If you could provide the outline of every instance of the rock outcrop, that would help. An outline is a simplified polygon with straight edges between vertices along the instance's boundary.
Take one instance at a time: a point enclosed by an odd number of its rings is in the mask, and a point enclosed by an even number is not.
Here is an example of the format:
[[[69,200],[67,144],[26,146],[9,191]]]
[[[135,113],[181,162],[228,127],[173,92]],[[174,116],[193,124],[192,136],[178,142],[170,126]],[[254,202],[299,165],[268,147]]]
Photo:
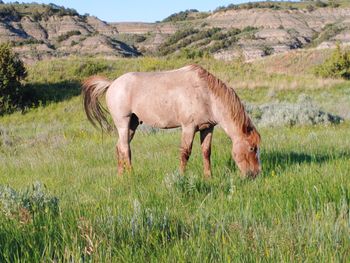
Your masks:
[[[22,11],[24,4],[18,4],[12,5],[4,4],[0,4],[0,42],[12,42],[23,61],[30,62],[34,60],[52,57],[66,56],[71,54],[78,55],[97,55],[99,54],[111,56],[136,56],[140,54],[136,49],[118,40],[118,31],[112,26],[107,23],[102,21],[95,17],[89,16],[82,16],[73,12],[63,12],[67,9],[60,9],[60,7],[31,4],[25,5],[29,11],[23,12],[15,11],[18,9]],[[46,12],[51,12],[49,16]]]
[[[216,51],[213,54],[215,58],[228,60],[243,55],[249,60],[276,53],[280,53],[309,46],[321,48],[333,46],[339,41],[346,45],[350,43],[350,8],[318,8],[314,10],[299,9],[293,10],[286,9],[280,10],[276,10],[264,8],[254,8],[250,9],[241,9],[215,12],[203,19],[191,20],[178,22],[156,23],[113,23],[112,25],[121,33],[131,35],[147,34],[147,40],[141,43],[134,43],[138,48],[153,51],[178,30],[191,27],[200,30],[204,30],[210,28],[221,28],[223,32],[235,28],[243,30],[250,27],[257,29],[248,37],[243,37],[233,44]],[[196,43],[191,43],[186,48],[197,47]],[[215,44],[214,40],[205,47]],[[267,47],[269,50],[268,54],[266,51]]]
[[[72,54],[79,55],[95,55],[100,54],[110,56],[137,56],[141,52],[147,54],[164,54],[179,53],[180,49],[208,52],[218,59],[230,60],[243,55],[247,60],[251,60],[272,54],[285,52],[306,47],[327,48],[335,46],[337,41],[350,46],[350,8],[343,7],[335,8],[321,8],[309,9],[297,8],[285,9],[258,8],[222,10],[189,17],[182,21],[147,23],[137,22],[107,23],[95,17],[87,15],[81,16],[74,10],[54,5],[24,4],[0,4],[0,42],[11,41],[22,58],[27,61],[50,57],[65,56]],[[168,41],[172,36],[176,36],[176,40]],[[181,34],[185,29],[191,33]],[[240,33],[231,33],[236,28]]]

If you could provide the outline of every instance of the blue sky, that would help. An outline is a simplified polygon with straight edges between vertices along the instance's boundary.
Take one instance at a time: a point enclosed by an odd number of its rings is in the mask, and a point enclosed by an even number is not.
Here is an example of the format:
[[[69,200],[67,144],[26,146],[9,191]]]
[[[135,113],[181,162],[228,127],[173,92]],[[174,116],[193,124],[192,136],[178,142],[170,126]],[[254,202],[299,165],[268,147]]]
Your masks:
[[[248,0],[219,0],[215,1],[211,0],[170,0],[166,1],[162,0],[102,0],[95,1],[87,0],[47,0],[42,1],[38,0],[25,1],[17,0],[20,2],[27,2],[29,3],[34,1],[38,3],[52,3],[63,6],[76,9],[81,14],[88,13],[108,22],[131,21],[153,22],[159,20],[161,20],[170,15],[176,12],[183,11],[187,9],[196,9],[200,11],[206,11],[213,10],[219,6],[225,6],[232,3],[237,4],[237,3],[248,2]],[[15,1],[2,0],[6,3]]]

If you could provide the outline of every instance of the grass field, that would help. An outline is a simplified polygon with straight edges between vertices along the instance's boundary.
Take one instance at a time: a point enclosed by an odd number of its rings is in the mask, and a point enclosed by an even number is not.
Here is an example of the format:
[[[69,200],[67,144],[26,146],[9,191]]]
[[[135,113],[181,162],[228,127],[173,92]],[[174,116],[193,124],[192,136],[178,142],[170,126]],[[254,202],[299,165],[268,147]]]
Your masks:
[[[336,126],[313,126],[269,128],[259,129],[262,136],[262,156],[263,174],[254,181],[241,178],[230,156],[231,142],[221,129],[215,129],[213,144],[213,179],[205,180],[202,175],[202,161],[197,137],[186,176],[178,175],[180,131],[137,132],[132,143],[134,170],[121,178],[117,178],[114,154],[115,136],[103,135],[88,123],[83,111],[81,97],[76,97],[78,81],[94,71],[100,71],[109,76],[118,76],[117,70],[153,70],[176,67],[188,62],[180,60],[170,62],[145,59],[112,61],[107,68],[98,62],[97,70],[85,67],[81,61],[65,61],[43,62],[29,69],[28,83],[42,91],[52,84],[57,88],[71,82],[72,88],[62,95],[59,90],[51,90],[44,106],[29,110],[25,115],[17,113],[0,118],[0,262],[189,262],[348,262],[350,257],[350,125],[348,121]],[[278,98],[292,101],[301,93],[311,94],[321,106],[337,109],[334,105],[350,91],[349,82],[337,82],[326,88],[318,87],[309,88],[305,83],[297,87],[274,89],[275,97],[269,96],[269,83],[278,83],[278,79],[301,79],[296,75],[271,74],[267,86],[237,90],[242,98],[247,102],[263,103]],[[237,84],[249,78],[249,70],[236,76],[225,70],[229,67],[213,61],[198,61],[226,81]],[[252,72],[259,72],[252,81],[263,79],[259,67],[252,66]],[[346,98],[342,103],[347,106],[349,102]],[[233,63],[229,69],[237,67]]]

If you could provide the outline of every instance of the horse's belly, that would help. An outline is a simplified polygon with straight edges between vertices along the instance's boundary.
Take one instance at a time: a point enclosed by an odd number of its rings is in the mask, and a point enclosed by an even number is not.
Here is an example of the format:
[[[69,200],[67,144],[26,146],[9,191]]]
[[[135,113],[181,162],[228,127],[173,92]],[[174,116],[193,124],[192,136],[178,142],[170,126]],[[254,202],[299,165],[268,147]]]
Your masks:
[[[168,128],[175,128],[180,126],[181,125],[177,119],[174,113],[169,114],[165,114],[165,112],[155,112],[148,109],[149,110],[141,111],[134,111],[133,113],[138,117],[140,124],[145,124],[152,127],[159,128],[167,129]]]
[[[145,124],[153,127],[165,129],[176,128],[184,125],[184,126],[188,125],[199,126],[208,122],[209,118],[210,119],[208,114],[203,115],[198,115],[199,110],[197,111],[188,111],[190,110],[184,111],[179,110],[177,111],[167,111],[165,108],[161,111],[156,111],[156,112],[149,110],[143,111],[134,111],[133,113],[138,117],[140,124]]]
[[[198,96],[193,90],[185,89],[175,89],[164,91],[160,88],[158,90],[152,89],[145,100],[145,92],[138,96],[133,96],[132,107],[132,112],[138,116],[139,121],[153,127],[162,128],[174,128],[186,125],[196,125],[203,118],[207,119],[208,117],[207,107],[208,103],[204,100],[202,96]]]

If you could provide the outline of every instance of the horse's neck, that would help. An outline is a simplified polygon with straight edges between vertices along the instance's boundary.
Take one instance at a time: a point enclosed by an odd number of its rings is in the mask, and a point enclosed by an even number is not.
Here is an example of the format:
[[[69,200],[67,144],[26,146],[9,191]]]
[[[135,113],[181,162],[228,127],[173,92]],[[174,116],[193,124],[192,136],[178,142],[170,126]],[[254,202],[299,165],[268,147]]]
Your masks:
[[[216,99],[215,106],[213,109],[215,118],[215,122],[222,127],[226,134],[232,139],[242,135],[242,129],[240,125],[237,121],[233,120],[230,113],[228,108],[219,100]]]
[[[231,139],[232,141],[235,138],[242,136],[242,132],[241,130],[236,123],[231,120],[226,120],[228,121],[223,121],[220,123],[219,124],[223,129],[225,132]]]

